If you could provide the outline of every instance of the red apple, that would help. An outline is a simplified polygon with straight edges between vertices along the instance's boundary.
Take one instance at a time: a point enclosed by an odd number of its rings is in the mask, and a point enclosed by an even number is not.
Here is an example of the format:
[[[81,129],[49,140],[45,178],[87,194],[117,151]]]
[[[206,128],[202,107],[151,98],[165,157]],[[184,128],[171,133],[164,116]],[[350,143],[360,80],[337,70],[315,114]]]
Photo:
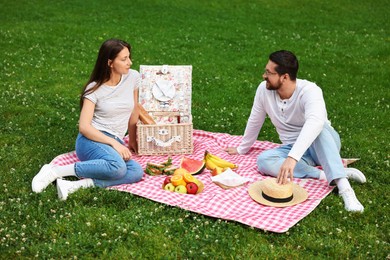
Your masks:
[[[164,188],[167,184],[171,182],[170,178],[171,180],[171,176],[167,176],[164,180],[162,187]]]
[[[189,194],[196,194],[198,190],[198,185],[196,183],[192,182],[188,183],[186,186],[188,195]]]

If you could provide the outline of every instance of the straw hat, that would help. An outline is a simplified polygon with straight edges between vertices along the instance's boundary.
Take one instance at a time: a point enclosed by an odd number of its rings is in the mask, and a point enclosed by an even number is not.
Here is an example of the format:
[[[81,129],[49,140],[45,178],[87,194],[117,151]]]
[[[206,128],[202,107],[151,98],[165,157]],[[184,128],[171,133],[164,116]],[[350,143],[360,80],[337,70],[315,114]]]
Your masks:
[[[276,178],[267,178],[267,179],[256,182],[250,185],[248,192],[252,199],[261,204],[268,206],[279,207],[283,207],[292,206],[300,203],[305,201],[308,197],[307,191],[300,186],[292,182],[290,182],[284,185],[281,185],[276,182]]]

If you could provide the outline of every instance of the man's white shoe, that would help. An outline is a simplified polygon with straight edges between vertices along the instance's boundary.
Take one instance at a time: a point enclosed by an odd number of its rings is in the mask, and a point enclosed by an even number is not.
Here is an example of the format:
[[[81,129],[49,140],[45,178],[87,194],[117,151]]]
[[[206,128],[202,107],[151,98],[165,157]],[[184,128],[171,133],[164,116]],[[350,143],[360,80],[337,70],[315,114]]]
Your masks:
[[[34,178],[33,177],[32,184],[32,188],[33,192],[39,193],[43,191],[47,186],[58,178],[57,174],[55,173],[53,169],[53,165],[49,164],[45,164]]]
[[[58,196],[60,200],[66,200],[69,194],[75,191],[73,184],[71,181],[67,181],[62,179],[57,179],[57,188]]]
[[[344,168],[348,179],[351,180],[353,180],[360,183],[364,183],[366,182],[366,178],[364,174],[359,170],[355,168]]]
[[[352,212],[362,212],[364,211],[364,207],[363,206],[358,200],[353,190],[351,189],[347,189],[339,193],[339,195],[343,198],[346,210]]]

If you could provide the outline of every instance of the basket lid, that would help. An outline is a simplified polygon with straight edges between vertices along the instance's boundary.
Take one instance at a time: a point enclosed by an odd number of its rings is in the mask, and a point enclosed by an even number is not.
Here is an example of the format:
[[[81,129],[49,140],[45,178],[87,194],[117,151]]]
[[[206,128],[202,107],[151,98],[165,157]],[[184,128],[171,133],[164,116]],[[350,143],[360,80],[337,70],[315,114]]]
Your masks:
[[[139,102],[147,111],[178,112],[181,114],[190,115],[191,111],[192,83],[192,65],[140,65],[141,80],[139,90]]]

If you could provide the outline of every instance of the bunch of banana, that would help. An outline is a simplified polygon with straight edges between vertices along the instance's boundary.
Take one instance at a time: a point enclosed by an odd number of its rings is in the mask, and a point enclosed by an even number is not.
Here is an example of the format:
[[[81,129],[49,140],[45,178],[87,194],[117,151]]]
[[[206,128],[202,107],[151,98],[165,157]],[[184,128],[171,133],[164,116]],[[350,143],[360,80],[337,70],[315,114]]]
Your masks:
[[[228,168],[235,169],[239,167],[235,164],[221,158],[217,156],[210,153],[206,150],[205,153],[204,160],[206,164],[206,168],[210,170],[213,170],[218,167],[219,168]]]

